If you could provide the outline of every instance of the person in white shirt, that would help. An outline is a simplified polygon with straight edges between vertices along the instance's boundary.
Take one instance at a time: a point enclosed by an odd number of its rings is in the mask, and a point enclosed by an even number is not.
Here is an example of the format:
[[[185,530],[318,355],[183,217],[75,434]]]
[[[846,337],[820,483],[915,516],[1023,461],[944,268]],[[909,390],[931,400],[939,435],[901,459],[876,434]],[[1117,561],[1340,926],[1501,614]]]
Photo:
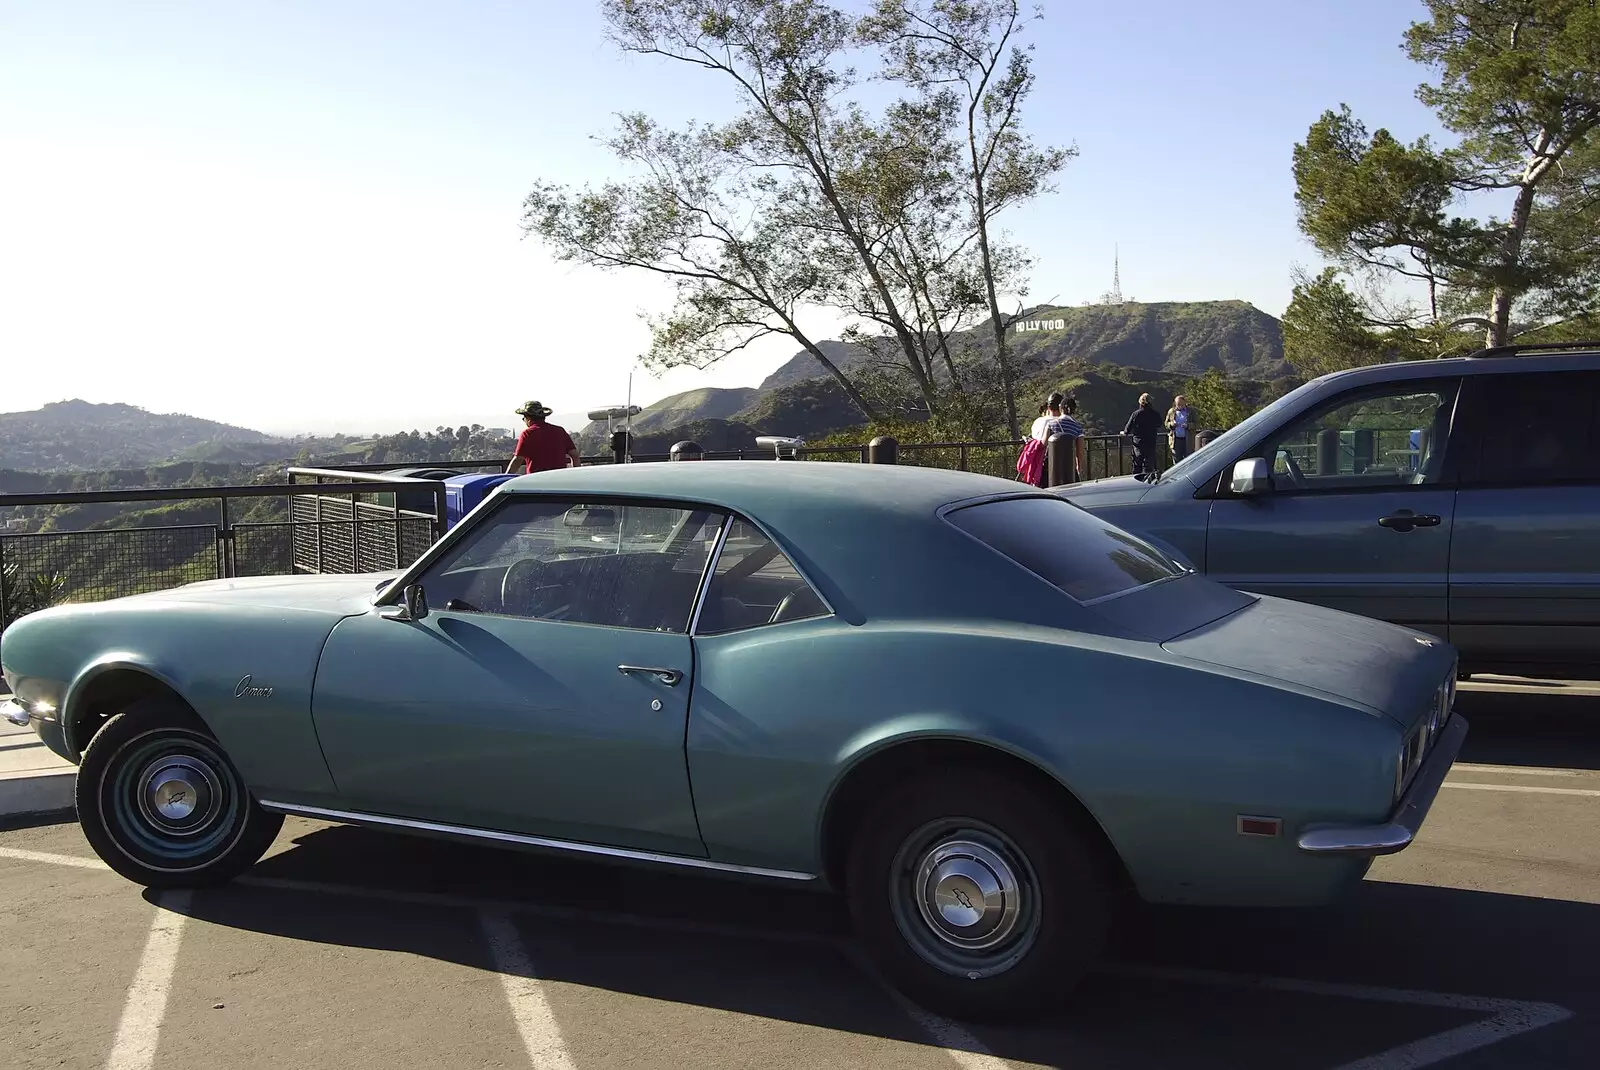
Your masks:
[[[1050,418],[1048,404],[1041,404],[1038,417],[1033,422],[1030,432],[1030,437],[1045,442],[1046,429]]]

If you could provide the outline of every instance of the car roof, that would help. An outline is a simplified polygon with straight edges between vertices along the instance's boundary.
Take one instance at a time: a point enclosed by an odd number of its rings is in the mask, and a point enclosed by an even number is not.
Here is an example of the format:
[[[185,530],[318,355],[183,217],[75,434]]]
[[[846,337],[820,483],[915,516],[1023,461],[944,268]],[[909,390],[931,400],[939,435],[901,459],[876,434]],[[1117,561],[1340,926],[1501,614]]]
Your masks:
[[[1576,371],[1600,368],[1600,344],[1593,349],[1548,352],[1530,351],[1525,353],[1483,357],[1465,356],[1381,363],[1331,373],[1312,381],[1341,389],[1348,386],[1437,376]]]
[[[707,505],[736,511],[764,526],[842,617],[856,623],[874,617],[941,617],[953,613],[1015,615],[1020,604],[1025,612],[1042,612],[1037,580],[936,516],[941,506],[994,496],[1048,494],[1027,484],[985,475],[915,466],[791,460],[600,464],[525,475],[499,485],[502,494],[623,495]],[[1095,626],[1090,614],[1075,606],[1055,610],[1058,620],[1070,618],[1088,629]]]
[[[1031,486],[981,474],[915,466],[815,461],[761,461],[743,460],[596,464],[520,476],[501,485],[507,493],[551,493],[570,492],[667,497],[719,506],[752,515],[756,519],[784,529],[792,519],[830,512],[837,518],[844,514],[898,514],[929,518],[938,508],[952,502],[1000,493],[1037,491]]]

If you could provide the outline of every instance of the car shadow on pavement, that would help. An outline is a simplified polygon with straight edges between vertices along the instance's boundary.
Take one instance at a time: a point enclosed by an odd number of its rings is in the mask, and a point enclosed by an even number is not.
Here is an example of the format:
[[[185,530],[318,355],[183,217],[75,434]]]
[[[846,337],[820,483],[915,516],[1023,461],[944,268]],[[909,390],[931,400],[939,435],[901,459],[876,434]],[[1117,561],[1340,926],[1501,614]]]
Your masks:
[[[1584,1065],[1585,1053],[1600,1050],[1600,906],[1464,890],[1367,881],[1347,905],[1313,912],[1140,908],[1132,911],[1109,971],[1087,983],[1073,1003],[1047,1022],[1023,1028],[973,1027],[936,1037],[877,982],[851,949],[848,916],[839,898],[814,891],[520,853],[350,828],[286,825],[287,836],[243,883],[196,894],[186,912],[211,923],[297,941],[404,952],[493,971],[493,955],[485,940],[463,940],[461,912],[488,907],[511,918],[564,1033],[616,1034],[619,997],[639,997],[696,1012],[725,1012],[911,1043],[973,1048],[1025,1064],[1089,1066],[1331,1067],[1483,1019],[1485,1012],[1370,998],[1351,992],[1294,992],[1244,981],[1289,978],[1558,1003],[1576,1017],[1496,1045],[1471,1066]],[[1223,983],[1159,974],[1176,970],[1245,975]]]
[[[1470,722],[1470,731],[1457,761],[1499,765],[1600,770],[1600,697],[1593,693],[1565,694],[1523,693],[1512,690],[1481,691],[1458,691],[1456,707]]]

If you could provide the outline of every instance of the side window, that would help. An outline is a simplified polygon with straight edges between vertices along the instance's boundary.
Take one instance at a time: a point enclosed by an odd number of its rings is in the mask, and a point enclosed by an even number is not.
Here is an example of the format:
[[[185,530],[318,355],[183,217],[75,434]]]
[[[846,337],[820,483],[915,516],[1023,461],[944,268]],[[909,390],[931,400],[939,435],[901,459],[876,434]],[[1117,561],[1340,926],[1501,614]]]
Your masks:
[[[421,580],[431,607],[447,612],[488,613],[524,618],[685,633],[706,565],[722,522],[721,514],[689,508],[511,497],[461,543],[427,570]]]
[[[1472,403],[1464,420],[1470,443],[1462,465],[1462,484],[1523,486],[1600,480],[1600,371],[1577,371],[1471,377],[1468,387]]]
[[[1442,478],[1443,456],[1458,388],[1458,380],[1442,381],[1410,381],[1340,399],[1293,420],[1265,441],[1261,453],[1272,465],[1274,490],[1281,492],[1330,491],[1438,483]]]
[[[707,596],[696,630],[697,634],[715,635],[789,621],[827,616],[831,612],[782,551],[755,526],[735,516],[732,521],[707,592]]]

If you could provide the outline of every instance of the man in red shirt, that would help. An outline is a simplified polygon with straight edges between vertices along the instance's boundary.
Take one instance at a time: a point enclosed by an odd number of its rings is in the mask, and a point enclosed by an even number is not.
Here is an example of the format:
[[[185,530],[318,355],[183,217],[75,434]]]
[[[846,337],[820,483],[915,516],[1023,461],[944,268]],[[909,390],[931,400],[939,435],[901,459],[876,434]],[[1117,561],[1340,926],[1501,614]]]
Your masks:
[[[569,467],[577,467],[581,464],[578,449],[567,431],[561,426],[545,422],[552,410],[537,401],[530,401],[514,412],[524,417],[525,427],[518,437],[514,453],[506,469],[508,473],[514,471],[519,463],[523,463],[525,472],[530,473]]]

